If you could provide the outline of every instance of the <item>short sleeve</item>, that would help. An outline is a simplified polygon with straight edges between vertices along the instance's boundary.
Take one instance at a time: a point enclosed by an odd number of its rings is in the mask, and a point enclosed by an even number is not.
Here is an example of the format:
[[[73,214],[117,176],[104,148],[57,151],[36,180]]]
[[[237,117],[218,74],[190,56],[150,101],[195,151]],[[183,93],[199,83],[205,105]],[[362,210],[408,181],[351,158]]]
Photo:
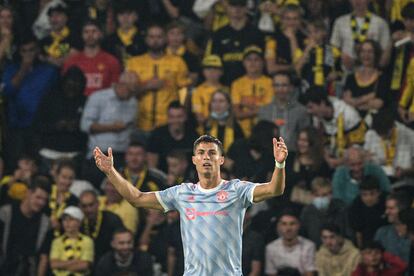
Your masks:
[[[239,198],[242,202],[243,206],[247,208],[253,204],[253,193],[255,188],[257,184],[251,182],[243,181],[238,181],[240,182],[236,183],[236,191]]]
[[[155,194],[157,199],[164,209],[165,213],[171,210],[177,210],[178,208],[177,199],[179,194],[180,188],[181,188],[183,184],[181,185],[177,185],[161,191],[155,192]]]

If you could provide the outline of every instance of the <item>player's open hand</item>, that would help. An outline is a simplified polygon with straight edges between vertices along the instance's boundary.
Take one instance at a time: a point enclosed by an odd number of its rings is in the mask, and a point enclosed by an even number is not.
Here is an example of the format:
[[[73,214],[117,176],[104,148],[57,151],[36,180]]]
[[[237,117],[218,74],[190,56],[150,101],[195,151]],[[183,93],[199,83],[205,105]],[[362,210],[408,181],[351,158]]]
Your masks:
[[[97,147],[95,147],[94,152],[93,151],[95,162],[96,164],[99,169],[106,174],[110,172],[112,170],[113,166],[113,159],[112,148],[108,148],[108,156],[107,156]]]
[[[278,142],[277,138],[273,138],[273,145],[274,157],[277,162],[282,163],[285,161],[288,155],[288,150],[286,145],[282,137],[279,137],[279,141]]]

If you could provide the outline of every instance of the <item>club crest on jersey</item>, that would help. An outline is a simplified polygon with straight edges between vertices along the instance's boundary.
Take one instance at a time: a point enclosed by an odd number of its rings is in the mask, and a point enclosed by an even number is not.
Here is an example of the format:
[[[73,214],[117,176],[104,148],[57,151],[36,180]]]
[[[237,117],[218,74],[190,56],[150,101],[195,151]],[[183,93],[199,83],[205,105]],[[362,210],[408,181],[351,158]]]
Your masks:
[[[189,220],[194,220],[196,217],[196,212],[195,208],[186,208],[185,213],[186,218]]]
[[[223,202],[227,200],[228,198],[228,193],[225,191],[221,191],[217,192],[216,196],[218,201],[221,202]]]

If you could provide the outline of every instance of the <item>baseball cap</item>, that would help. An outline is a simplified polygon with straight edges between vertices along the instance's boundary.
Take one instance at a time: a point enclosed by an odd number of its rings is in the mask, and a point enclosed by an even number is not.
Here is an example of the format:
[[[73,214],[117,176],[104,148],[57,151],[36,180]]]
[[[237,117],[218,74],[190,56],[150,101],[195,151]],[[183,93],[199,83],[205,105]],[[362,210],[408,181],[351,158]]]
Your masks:
[[[236,6],[246,6],[247,4],[247,0],[229,0],[227,1],[229,5]]]
[[[58,4],[54,6],[50,7],[47,13],[48,16],[51,16],[53,12],[58,12],[65,13],[67,16],[67,11],[66,7],[62,4]]]
[[[246,47],[243,52],[243,59],[247,57],[249,55],[253,53],[255,53],[261,57],[263,57],[263,50],[259,47],[256,45],[252,45],[247,47]]]
[[[66,215],[71,217],[80,221],[82,221],[84,217],[84,215],[80,208],[74,206],[70,206],[66,208],[65,208],[63,212],[62,217]]]
[[[202,64],[203,67],[222,68],[223,66],[222,62],[220,57],[216,55],[208,55],[203,59]]]

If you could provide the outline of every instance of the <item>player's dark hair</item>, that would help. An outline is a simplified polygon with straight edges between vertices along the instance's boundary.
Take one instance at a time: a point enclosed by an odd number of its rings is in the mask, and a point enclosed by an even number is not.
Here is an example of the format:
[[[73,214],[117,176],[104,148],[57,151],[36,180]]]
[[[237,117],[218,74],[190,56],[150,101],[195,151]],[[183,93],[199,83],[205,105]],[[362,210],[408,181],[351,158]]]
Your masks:
[[[359,186],[359,190],[361,191],[365,191],[380,190],[380,187],[378,178],[374,176],[370,175],[364,177]]]
[[[193,153],[194,155],[199,144],[204,143],[213,143],[217,145],[219,149],[221,155],[224,155],[224,148],[220,140],[210,135],[202,135],[194,142],[193,147]]]

